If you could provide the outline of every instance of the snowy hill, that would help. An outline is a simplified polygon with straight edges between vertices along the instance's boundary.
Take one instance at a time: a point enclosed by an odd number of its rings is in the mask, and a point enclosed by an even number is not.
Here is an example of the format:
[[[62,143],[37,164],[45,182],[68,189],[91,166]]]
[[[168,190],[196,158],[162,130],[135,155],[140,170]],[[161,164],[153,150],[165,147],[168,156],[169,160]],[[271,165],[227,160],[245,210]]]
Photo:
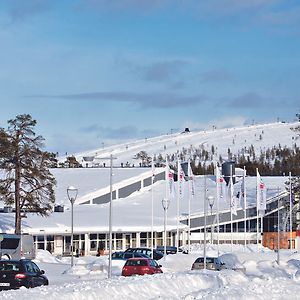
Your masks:
[[[275,123],[255,125],[223,129],[217,129],[206,131],[200,131],[169,134],[137,141],[115,145],[101,149],[96,149],[81,153],[73,154],[76,158],[84,167],[88,164],[90,166],[103,166],[103,162],[108,167],[109,161],[108,157],[112,154],[115,158],[113,164],[116,166],[124,165],[133,166],[139,166],[141,160],[136,158],[136,154],[143,150],[149,156],[162,154],[163,158],[166,154],[172,155],[182,151],[182,149],[186,149],[187,155],[186,160],[193,150],[200,147],[205,150],[210,151],[214,145],[216,160],[220,155],[227,160],[228,152],[228,147],[234,155],[243,148],[253,145],[255,150],[258,151],[280,145],[290,147],[295,144],[299,144],[299,132],[295,132],[293,129],[300,125],[298,121],[294,123]],[[67,158],[62,157],[58,160],[63,161]]]

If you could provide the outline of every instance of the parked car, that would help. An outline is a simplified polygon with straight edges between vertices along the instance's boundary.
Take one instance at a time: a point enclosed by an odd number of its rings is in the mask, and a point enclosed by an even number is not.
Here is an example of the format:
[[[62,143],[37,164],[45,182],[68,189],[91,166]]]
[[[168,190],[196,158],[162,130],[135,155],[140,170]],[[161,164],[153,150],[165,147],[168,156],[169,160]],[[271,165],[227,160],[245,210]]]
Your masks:
[[[142,258],[140,257],[146,258],[150,258],[149,256],[143,253],[137,252],[128,252],[121,251],[117,252],[114,252],[112,255],[112,260],[126,260],[130,258]]]
[[[149,274],[163,273],[161,269],[161,265],[158,265],[156,261],[154,259],[148,258],[131,258],[126,261],[126,262],[122,269],[122,276],[142,275]]]
[[[206,257],[206,269],[210,270],[214,270],[218,271],[222,269],[222,264],[219,258],[217,257]],[[204,257],[198,257],[194,262],[191,269],[193,270],[197,270],[204,269]]]
[[[177,252],[177,247],[173,246],[166,246],[166,252],[167,256],[169,254],[176,254],[178,252],[182,252],[182,249],[180,248],[179,247]],[[156,249],[157,250],[163,253],[164,253],[165,247],[163,246],[157,246]]]
[[[137,247],[139,248],[129,248],[124,252],[136,252],[145,254],[151,257],[152,251],[150,248]],[[161,259],[164,255],[163,253],[157,250],[153,249],[153,257],[156,261],[157,260]]]
[[[220,256],[219,255],[219,259],[221,263],[221,269],[230,269],[235,271],[239,271],[244,273],[246,272],[246,268],[244,266],[238,259],[235,254],[229,253],[227,253]]]
[[[25,234],[19,235],[21,234],[12,234],[0,233],[0,259],[9,259],[18,260],[22,258],[30,259],[34,259],[35,257],[35,253],[34,240],[32,235]]]
[[[49,283],[48,279],[44,274],[44,270],[40,270],[38,266],[32,261],[27,259],[22,259],[20,260],[0,260],[0,290],[17,289],[23,286],[27,288],[31,288],[43,285],[48,285]]]

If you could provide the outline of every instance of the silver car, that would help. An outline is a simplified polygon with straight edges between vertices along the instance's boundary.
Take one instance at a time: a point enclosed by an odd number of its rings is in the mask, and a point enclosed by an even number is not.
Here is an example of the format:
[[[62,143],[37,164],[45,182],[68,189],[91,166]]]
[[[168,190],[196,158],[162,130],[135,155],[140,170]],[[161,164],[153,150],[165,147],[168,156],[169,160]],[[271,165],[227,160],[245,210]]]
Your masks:
[[[217,257],[206,257],[206,269],[218,271],[222,269],[222,264],[219,258]],[[192,270],[197,270],[204,269],[204,257],[198,257],[195,261],[192,266]]]

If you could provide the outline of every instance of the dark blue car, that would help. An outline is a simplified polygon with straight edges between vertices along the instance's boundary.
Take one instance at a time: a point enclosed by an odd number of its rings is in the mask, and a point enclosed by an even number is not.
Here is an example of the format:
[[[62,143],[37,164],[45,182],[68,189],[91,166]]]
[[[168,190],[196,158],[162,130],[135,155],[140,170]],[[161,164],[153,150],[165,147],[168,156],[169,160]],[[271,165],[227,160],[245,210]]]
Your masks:
[[[118,252],[114,252],[112,255],[112,260],[126,260],[130,258],[151,258],[147,255],[142,253],[136,252],[128,252],[120,251]]]
[[[27,288],[31,288],[43,285],[48,285],[49,283],[48,279],[44,274],[45,272],[38,267],[33,261],[26,259],[19,260],[0,260],[0,290],[18,289],[22,286]]]

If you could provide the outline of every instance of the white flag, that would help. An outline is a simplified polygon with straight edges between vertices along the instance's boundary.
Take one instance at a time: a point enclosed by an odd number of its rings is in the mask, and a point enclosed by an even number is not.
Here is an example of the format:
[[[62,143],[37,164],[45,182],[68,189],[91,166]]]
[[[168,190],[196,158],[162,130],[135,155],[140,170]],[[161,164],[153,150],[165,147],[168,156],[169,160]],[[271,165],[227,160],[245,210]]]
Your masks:
[[[190,162],[189,160],[188,167],[188,177],[190,181],[191,179],[191,191],[190,191],[192,196],[196,195],[195,194],[194,183],[194,174],[193,174]]]
[[[231,212],[232,214],[237,215],[237,201],[236,201],[237,199],[234,194],[234,190],[232,177],[230,177],[230,179],[228,187],[228,199],[230,200],[230,204]]]
[[[170,169],[167,157],[166,160],[166,176],[165,174],[167,186],[166,195],[167,198],[170,199],[175,197],[175,193],[174,178],[173,173]]]
[[[266,187],[262,180],[257,168],[257,187],[256,191],[257,199],[257,210],[263,211],[266,210]]]
[[[245,179],[246,175],[246,169],[245,171],[244,169],[242,182],[239,193],[239,198],[240,206],[244,209],[246,209],[246,183]]]
[[[154,160],[154,156],[152,156],[151,168],[152,174],[152,182],[154,182],[155,178],[155,171]]]
[[[170,198],[175,198],[175,190],[174,179],[174,175],[172,171],[170,169],[169,172],[168,176],[169,188],[169,192]]]
[[[218,194],[219,198],[218,200],[222,200],[221,199],[225,201],[227,200],[227,197],[226,192],[227,194],[226,187],[226,183],[223,177],[221,176],[220,171],[218,165],[216,168],[216,181],[218,190]]]
[[[181,199],[183,196],[183,187],[184,177],[185,175],[181,166],[180,161],[178,164],[178,179],[179,191],[179,195]]]

